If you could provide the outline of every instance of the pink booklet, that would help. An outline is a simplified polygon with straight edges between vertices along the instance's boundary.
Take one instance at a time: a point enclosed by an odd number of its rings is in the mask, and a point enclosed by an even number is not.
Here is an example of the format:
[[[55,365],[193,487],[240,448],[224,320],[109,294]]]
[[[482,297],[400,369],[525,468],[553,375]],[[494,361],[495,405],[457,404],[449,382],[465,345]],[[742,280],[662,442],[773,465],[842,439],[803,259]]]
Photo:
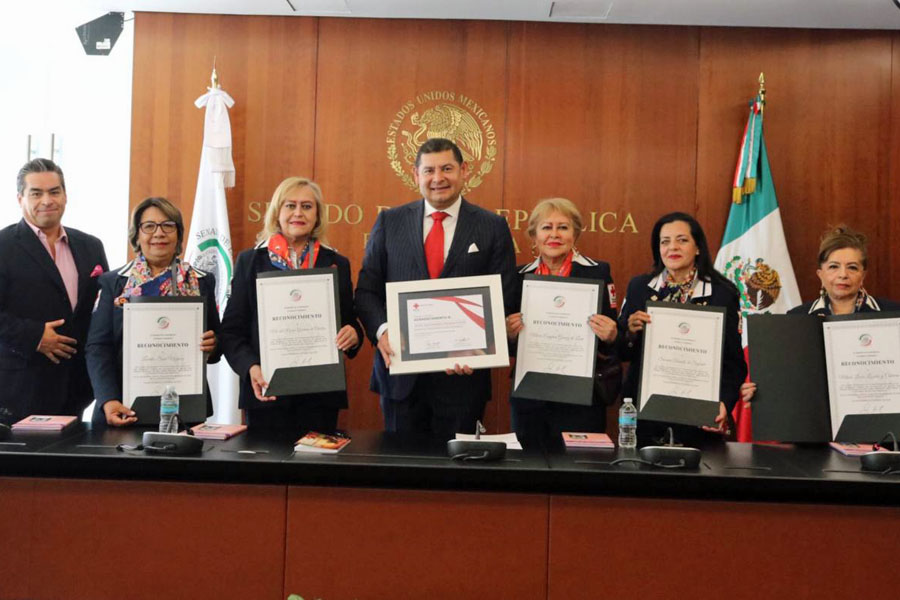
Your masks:
[[[247,429],[247,425],[237,424],[212,424],[204,423],[190,428],[195,437],[203,439],[222,440],[226,440],[243,432]]]
[[[76,422],[78,418],[74,416],[31,415],[12,425],[12,429],[22,431],[61,431]]]
[[[581,448],[590,448],[611,449],[615,448],[615,445],[608,435],[604,433],[591,433],[569,432],[563,432],[562,436],[565,443],[566,447]]]
[[[873,444],[847,443],[830,442],[829,445],[835,450],[846,456],[858,456],[875,450]]]

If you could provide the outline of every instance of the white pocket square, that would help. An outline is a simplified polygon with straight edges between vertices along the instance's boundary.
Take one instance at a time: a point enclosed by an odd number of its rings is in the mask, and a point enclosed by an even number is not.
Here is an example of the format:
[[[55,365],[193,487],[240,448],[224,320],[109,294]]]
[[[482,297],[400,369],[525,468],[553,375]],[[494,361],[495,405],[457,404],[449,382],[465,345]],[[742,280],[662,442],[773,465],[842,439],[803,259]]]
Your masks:
[[[475,253],[479,252],[479,250],[477,246],[474,242],[470,244],[470,245],[467,252],[470,253]]]

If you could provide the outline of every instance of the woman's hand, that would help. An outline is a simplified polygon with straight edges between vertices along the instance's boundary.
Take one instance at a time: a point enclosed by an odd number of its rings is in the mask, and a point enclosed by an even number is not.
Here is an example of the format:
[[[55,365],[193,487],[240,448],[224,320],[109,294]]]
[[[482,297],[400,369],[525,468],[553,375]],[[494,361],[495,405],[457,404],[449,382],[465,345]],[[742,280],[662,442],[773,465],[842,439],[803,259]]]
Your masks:
[[[614,342],[617,336],[618,331],[616,322],[612,319],[604,315],[598,314],[594,314],[589,318],[588,322],[594,334],[602,341],[608,343]]]
[[[628,317],[628,321],[627,324],[629,333],[636,334],[643,331],[645,324],[650,323],[651,321],[650,315],[644,311],[636,311]]]
[[[506,326],[507,336],[509,340],[516,340],[520,332],[524,327],[523,317],[522,313],[515,313],[506,317]]]
[[[277,399],[275,396],[265,396],[264,391],[269,386],[263,376],[260,365],[256,364],[250,367],[249,372],[250,381],[255,395],[257,399],[263,402],[273,401]]]
[[[728,416],[727,409],[724,403],[720,401],[719,406],[719,413],[715,419],[716,427],[702,426],[703,430],[722,434],[722,435],[727,436],[731,433]]]
[[[754,396],[756,392],[757,388],[756,384],[748,381],[743,383],[740,388],[741,400],[745,402],[750,402]]]
[[[201,351],[206,353],[210,353],[214,352],[217,346],[217,340],[215,332],[210,330],[203,332],[201,341],[200,346]]]
[[[344,325],[339,331],[336,337],[336,344],[338,349],[342,351],[347,351],[357,346],[359,342],[359,337],[355,329],[350,325]]]
[[[125,406],[118,400],[110,400],[103,404],[102,408],[108,425],[118,427],[130,425],[138,420],[135,412]]]

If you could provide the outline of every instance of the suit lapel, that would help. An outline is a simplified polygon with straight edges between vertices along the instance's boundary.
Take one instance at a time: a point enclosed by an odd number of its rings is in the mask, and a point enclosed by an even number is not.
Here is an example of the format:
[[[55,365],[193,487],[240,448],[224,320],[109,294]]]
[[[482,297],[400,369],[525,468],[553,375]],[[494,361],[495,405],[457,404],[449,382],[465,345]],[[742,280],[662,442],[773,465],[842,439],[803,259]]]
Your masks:
[[[18,243],[29,256],[42,268],[53,283],[62,291],[67,294],[64,284],[58,269],[44,246],[28,225],[23,219],[19,223],[16,234]]]
[[[415,278],[421,279],[425,279],[429,278],[425,257],[423,232],[424,212],[424,198],[418,202],[414,203],[409,209],[405,218],[404,228],[407,236],[407,245],[411,250],[411,254],[414,259],[416,272]]]
[[[462,199],[460,207],[458,219],[449,251],[442,272],[442,276],[450,273],[452,268],[460,259],[461,255],[467,251],[466,245],[474,228],[474,221],[471,217],[472,207],[468,202]]]

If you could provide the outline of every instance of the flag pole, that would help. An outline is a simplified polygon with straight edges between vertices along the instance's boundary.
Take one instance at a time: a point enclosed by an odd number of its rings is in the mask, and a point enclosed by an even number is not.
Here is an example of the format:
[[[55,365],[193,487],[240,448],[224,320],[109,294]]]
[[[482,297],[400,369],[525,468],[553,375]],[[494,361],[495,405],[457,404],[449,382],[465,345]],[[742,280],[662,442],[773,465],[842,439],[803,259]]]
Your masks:
[[[210,79],[210,87],[208,87],[209,90],[216,89],[220,89],[216,67],[216,60],[218,56],[214,55],[214,60],[211,74]]]
[[[759,85],[760,109],[761,112],[763,112],[765,107],[766,101],[766,92],[764,72],[761,72],[758,79]]]

